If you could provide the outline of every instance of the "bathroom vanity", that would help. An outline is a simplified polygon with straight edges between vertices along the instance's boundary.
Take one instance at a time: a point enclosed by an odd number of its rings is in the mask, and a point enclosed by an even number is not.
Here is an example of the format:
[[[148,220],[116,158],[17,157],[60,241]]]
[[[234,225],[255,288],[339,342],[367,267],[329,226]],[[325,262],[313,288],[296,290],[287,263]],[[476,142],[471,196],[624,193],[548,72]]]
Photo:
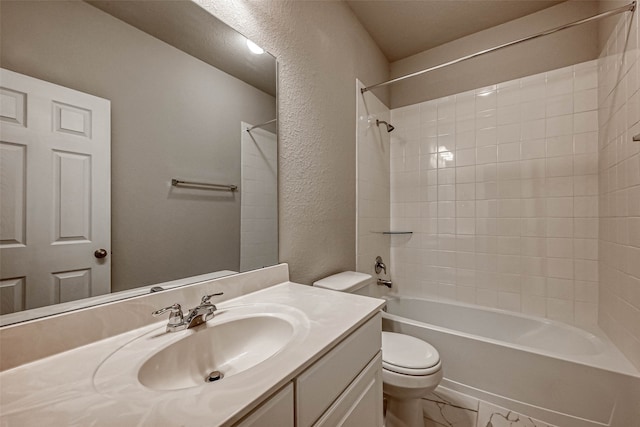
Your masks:
[[[0,424],[5,425],[85,425],[292,426],[382,425],[381,330],[380,309],[385,301],[318,289],[270,277],[262,289],[219,303],[215,317],[205,324],[178,332],[166,332],[167,318],[145,325],[34,360],[18,364],[15,346],[17,330],[3,328],[0,332],[2,351],[10,358],[0,374]],[[151,295],[116,303],[132,309],[149,308],[145,299],[153,298],[155,304],[174,299],[189,308],[194,296],[232,288],[233,283],[246,289],[248,282],[260,288],[260,274],[272,275],[286,267],[281,265],[171,291],[170,295]],[[31,339],[38,354],[38,338],[46,328],[47,319],[40,319],[37,325],[15,325],[25,334],[22,345],[26,349]],[[102,306],[65,315],[68,322],[79,316],[87,320],[95,309],[94,326],[108,330],[101,312],[109,307]],[[217,381],[205,383],[208,370],[219,367],[224,377]],[[148,312],[130,313],[132,319],[152,318]],[[84,323],[78,331],[91,326]]]

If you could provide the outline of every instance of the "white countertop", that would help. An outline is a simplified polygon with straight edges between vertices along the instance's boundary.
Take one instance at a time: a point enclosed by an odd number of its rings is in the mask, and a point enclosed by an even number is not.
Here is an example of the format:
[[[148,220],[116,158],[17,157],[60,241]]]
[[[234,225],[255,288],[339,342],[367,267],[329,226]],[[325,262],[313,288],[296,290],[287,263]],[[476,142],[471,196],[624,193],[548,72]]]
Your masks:
[[[0,425],[5,426],[112,426],[206,426],[231,425],[252,410],[263,400],[294,378],[377,312],[385,304],[383,300],[330,291],[287,282],[218,304],[220,310],[243,304],[269,303],[290,306],[300,311],[308,320],[306,333],[273,357],[266,360],[243,376],[237,374],[235,381],[225,381],[174,391],[157,391],[140,386],[127,388],[121,393],[104,391],[103,387],[96,387],[94,375],[109,356],[134,340],[155,331],[163,335],[167,319],[116,336],[10,369],[0,373]],[[191,330],[176,332],[172,334],[195,333]],[[132,366],[124,366],[123,371],[132,370]]]

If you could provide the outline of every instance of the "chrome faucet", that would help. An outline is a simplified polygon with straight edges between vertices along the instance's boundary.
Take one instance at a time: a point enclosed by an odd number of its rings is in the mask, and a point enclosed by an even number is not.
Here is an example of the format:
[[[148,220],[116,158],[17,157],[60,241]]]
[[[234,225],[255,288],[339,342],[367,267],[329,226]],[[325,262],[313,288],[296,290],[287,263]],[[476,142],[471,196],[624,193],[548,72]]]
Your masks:
[[[223,292],[213,293],[215,294],[206,295],[202,297],[200,305],[190,310],[185,319],[185,323],[187,324],[187,329],[194,327],[206,322],[214,317],[217,307],[213,304],[210,303],[210,299],[215,296],[223,295]]]
[[[153,312],[152,316],[159,316],[167,312],[170,312],[169,321],[166,328],[166,332],[174,332],[186,329],[189,329],[204,323],[213,318],[217,309],[215,305],[210,303],[210,299],[214,296],[223,295],[223,292],[206,295],[202,297],[200,305],[189,310],[185,318],[180,304],[176,303],[168,307],[163,308]]]
[[[375,261],[375,265],[374,266],[376,274],[380,274],[380,271],[384,271],[384,275],[385,274],[387,273],[386,266],[383,262],[382,258],[379,256],[377,256]]]
[[[159,316],[167,312],[170,312],[169,321],[166,328],[166,332],[174,332],[186,329],[186,323],[185,325],[182,309],[180,304],[176,303],[170,306],[160,309],[152,313],[153,316]]]

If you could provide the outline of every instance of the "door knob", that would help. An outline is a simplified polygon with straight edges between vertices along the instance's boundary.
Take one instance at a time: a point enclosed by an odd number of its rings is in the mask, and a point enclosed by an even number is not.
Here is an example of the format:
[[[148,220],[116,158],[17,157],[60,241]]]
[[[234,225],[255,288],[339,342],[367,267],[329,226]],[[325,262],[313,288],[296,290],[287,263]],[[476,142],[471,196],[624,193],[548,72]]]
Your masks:
[[[96,258],[101,259],[106,257],[108,254],[108,252],[104,249],[99,249],[94,252],[95,259]]]

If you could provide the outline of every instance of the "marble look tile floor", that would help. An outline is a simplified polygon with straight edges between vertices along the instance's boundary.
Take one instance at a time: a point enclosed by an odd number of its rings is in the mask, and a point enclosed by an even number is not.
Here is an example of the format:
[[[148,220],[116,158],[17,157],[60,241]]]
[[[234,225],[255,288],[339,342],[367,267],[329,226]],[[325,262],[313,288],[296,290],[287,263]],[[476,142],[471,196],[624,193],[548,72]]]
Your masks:
[[[425,427],[554,427],[554,426],[504,408],[500,407],[439,386],[435,391],[426,396],[422,399]]]
[[[479,402],[479,408],[477,422],[477,427],[555,427],[551,425],[528,417],[498,406],[492,405],[486,402]]]
[[[440,387],[433,392],[423,398],[423,408],[425,427],[475,427],[477,422],[478,408],[478,400],[469,397],[445,388]]]

